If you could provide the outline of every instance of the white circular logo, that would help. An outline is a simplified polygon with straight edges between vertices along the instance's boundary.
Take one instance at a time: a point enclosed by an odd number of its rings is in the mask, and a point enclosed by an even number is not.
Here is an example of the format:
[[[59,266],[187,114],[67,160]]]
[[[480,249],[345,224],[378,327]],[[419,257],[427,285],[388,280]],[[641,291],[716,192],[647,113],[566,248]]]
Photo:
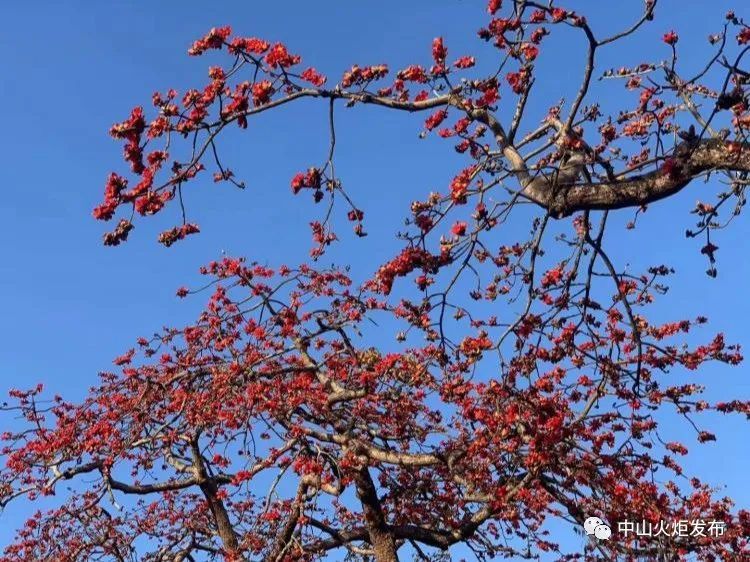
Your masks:
[[[597,539],[604,540],[608,540],[611,535],[611,529],[606,525],[602,524],[602,525],[597,526],[594,533]]]
[[[584,529],[587,535],[593,535],[600,540],[608,540],[611,536],[611,529],[600,517],[588,517],[584,523]]]
[[[604,524],[603,520],[597,517],[588,517],[584,523],[584,528],[587,535],[594,535],[596,527]]]

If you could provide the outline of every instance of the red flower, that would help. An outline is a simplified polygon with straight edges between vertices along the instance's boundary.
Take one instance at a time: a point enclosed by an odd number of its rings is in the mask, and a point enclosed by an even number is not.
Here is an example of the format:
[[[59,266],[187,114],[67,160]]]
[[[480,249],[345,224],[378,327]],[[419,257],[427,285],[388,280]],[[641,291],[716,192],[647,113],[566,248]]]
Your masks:
[[[539,9],[534,11],[531,15],[530,20],[531,23],[540,23],[545,21],[546,19],[546,14],[544,10]]]
[[[502,5],[502,0],[489,0],[488,2],[487,11],[490,15],[494,15],[497,11],[501,9]]]
[[[120,193],[124,191],[128,183],[127,179],[124,178],[115,173],[111,173],[108,178],[105,188],[105,199],[109,200],[119,198]]]
[[[316,69],[311,67],[305,70],[300,76],[303,80],[311,83],[317,87],[321,87],[326,81],[326,77],[318,72]]]
[[[114,138],[128,140],[136,143],[145,128],[144,111],[142,107],[138,106],[133,109],[129,118],[123,122],[113,125],[110,129],[110,135]]]
[[[465,235],[467,227],[467,223],[463,221],[460,221],[453,224],[451,231],[455,236],[461,236]]]
[[[264,80],[253,85],[252,89],[253,103],[256,107],[263,105],[269,102],[271,97],[275,90],[269,80]]]
[[[530,37],[532,43],[539,44],[544,36],[548,34],[547,29],[543,27],[539,27],[533,31]]]
[[[471,144],[471,143],[468,139],[464,139],[464,140],[457,144],[455,147],[456,152],[461,153],[463,153],[470,148]]]
[[[459,204],[466,203],[466,199],[469,185],[470,185],[474,170],[474,166],[472,166],[465,169],[454,178],[450,186],[451,197],[453,201]]]
[[[295,195],[304,187],[304,177],[305,177],[303,173],[297,173],[292,179],[291,184],[292,190]]]
[[[564,271],[562,266],[557,266],[557,267],[547,271],[542,277],[540,282],[542,287],[545,288],[559,284],[563,278]]]
[[[247,110],[249,105],[248,93],[251,89],[250,83],[246,81],[237,85],[234,92],[229,96],[232,100],[221,112],[222,118],[228,118],[237,117],[238,125],[242,128],[246,128],[247,124],[247,120],[244,114]]]
[[[279,68],[288,68],[299,63],[302,58],[298,55],[293,55],[289,53],[285,45],[277,42],[266,55],[265,58],[266,63],[273,69]]]
[[[483,93],[481,97],[477,101],[477,105],[480,107],[484,107],[492,105],[499,100],[499,91],[497,86],[494,82],[490,84],[485,84],[481,89]]]
[[[225,181],[233,177],[234,177],[234,173],[230,169],[225,169],[221,171],[215,172],[213,178],[215,183],[222,182],[220,181]]]
[[[122,366],[130,363],[135,353],[135,349],[130,349],[128,352],[114,359],[113,363],[118,366]]]
[[[231,27],[227,26],[219,28],[212,28],[206,36],[194,42],[190,49],[188,50],[188,54],[192,56],[197,56],[202,54],[209,49],[221,49],[221,48],[228,37],[231,33]]]
[[[427,77],[425,71],[421,66],[417,65],[412,65],[398,73],[397,77],[402,80],[406,81],[410,81],[420,83],[427,83]]]
[[[291,182],[292,191],[296,195],[302,188],[311,188],[318,189],[321,184],[321,180],[320,171],[316,168],[312,167],[305,173],[299,173],[294,176]]]
[[[472,358],[477,358],[482,355],[482,351],[492,348],[492,342],[485,333],[481,333],[477,338],[470,337],[468,336],[462,340],[459,347],[460,351],[465,355]]]
[[[433,224],[433,220],[428,215],[422,214],[418,214],[415,219],[415,224],[419,227],[422,232],[428,232],[432,228]]]
[[[342,78],[342,86],[347,87],[354,85],[359,85],[382,78],[388,73],[388,69],[387,65],[379,65],[364,67],[359,67],[358,65],[354,65],[349,71],[345,72]]]
[[[539,48],[532,44],[528,43],[521,48],[522,52],[527,61],[532,61],[536,59],[539,53]]]
[[[425,122],[425,126],[428,131],[430,131],[437,127],[446,119],[447,115],[447,111],[443,109],[440,109],[427,118]]]
[[[118,205],[118,201],[114,200],[108,200],[94,208],[92,213],[93,217],[97,220],[102,220],[107,221],[112,219],[115,213],[116,209]]]
[[[422,249],[418,248],[406,248],[394,259],[380,267],[375,276],[378,291],[386,295],[390,293],[394,282],[397,277],[402,277],[407,275],[416,269],[420,268],[424,270],[434,270],[438,267],[437,257]]]
[[[568,11],[562,8],[556,7],[551,10],[552,21],[557,23],[563,21],[568,15]]]
[[[147,161],[150,166],[154,167],[159,168],[161,165],[169,156],[167,152],[161,150],[157,150],[152,152],[147,155]]]
[[[224,71],[221,67],[217,66],[210,66],[209,69],[209,77],[213,80],[218,81],[222,81],[226,79],[226,76]]]
[[[471,122],[470,118],[465,117],[460,119],[455,123],[454,127],[455,133],[460,134],[466,132]]]
[[[456,60],[453,64],[456,68],[463,69],[469,68],[474,66],[476,62],[475,57],[471,56],[463,56]]]
[[[716,441],[716,437],[714,434],[707,431],[700,431],[698,436],[698,440],[700,443],[704,443],[710,441]]]
[[[109,232],[104,235],[104,246],[115,246],[126,240],[130,231],[134,228],[131,222],[125,219],[121,219],[116,227],[113,231]]]
[[[442,37],[438,37],[433,40],[432,49],[432,55],[436,65],[444,65],[447,55],[447,50],[444,45]]]
[[[674,31],[668,31],[670,32],[665,33],[662,38],[663,42],[667,44],[672,46],[674,45],[678,42],[679,38],[676,32]]]
[[[162,232],[158,237],[158,241],[165,246],[168,247],[175,243],[176,241],[184,239],[188,235],[200,232],[198,226],[194,224],[189,223],[179,227],[175,227],[167,231]]]
[[[150,191],[147,195],[137,198],[134,204],[135,211],[142,215],[142,216],[153,215],[160,211],[164,205],[172,196],[172,192],[164,192],[160,195]]]
[[[364,212],[358,209],[351,209],[347,214],[347,218],[351,221],[361,221],[364,217]]]
[[[149,125],[148,133],[147,134],[148,138],[153,139],[161,136],[169,129],[170,123],[168,119],[164,116],[159,116],[153,121]]]
[[[737,36],[737,41],[739,45],[743,45],[749,43],[750,43],[750,27],[747,27],[740,31],[740,32]]]
[[[528,78],[528,71],[522,70],[518,72],[511,72],[506,75],[506,78],[514,93],[519,94],[523,92],[526,86]]]
[[[228,49],[230,53],[235,54],[242,52],[259,55],[265,53],[270,47],[270,43],[266,41],[256,38],[235,38],[229,46]]]

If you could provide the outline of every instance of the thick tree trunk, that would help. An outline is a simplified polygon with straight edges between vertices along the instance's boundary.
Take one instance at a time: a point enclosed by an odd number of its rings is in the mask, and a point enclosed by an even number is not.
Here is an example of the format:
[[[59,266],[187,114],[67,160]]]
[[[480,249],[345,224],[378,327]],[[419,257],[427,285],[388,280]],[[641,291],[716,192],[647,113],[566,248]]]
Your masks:
[[[222,501],[216,495],[216,486],[212,483],[207,483],[200,486],[205,497],[217,528],[218,535],[221,540],[225,550],[232,552],[239,552],[239,543],[228,514]]]
[[[218,490],[217,484],[209,478],[204,465],[197,440],[197,438],[191,445],[193,460],[193,470],[202,492],[205,498],[217,528],[217,532],[225,550],[229,552],[239,552],[239,542],[228,513],[224,504],[217,494]]]
[[[387,524],[383,513],[374,483],[367,467],[360,470],[355,479],[355,483],[358,497],[361,501],[371,544],[374,551],[377,562],[399,562],[397,551],[398,549],[394,536]]]

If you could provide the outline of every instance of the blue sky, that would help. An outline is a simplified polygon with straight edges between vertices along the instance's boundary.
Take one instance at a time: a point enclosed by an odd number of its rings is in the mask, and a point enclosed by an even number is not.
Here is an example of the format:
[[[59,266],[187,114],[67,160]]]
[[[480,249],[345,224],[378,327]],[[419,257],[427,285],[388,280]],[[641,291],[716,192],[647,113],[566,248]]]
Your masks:
[[[190,320],[202,303],[202,297],[181,301],[174,296],[175,288],[196,280],[197,267],[225,252],[273,264],[304,262],[309,248],[308,224],[321,211],[289,191],[289,178],[298,170],[321,161],[327,148],[325,105],[305,102],[256,119],[242,135],[233,132],[220,146],[232,168],[249,184],[245,192],[204,181],[187,192],[188,212],[204,232],[168,250],[155,243],[156,234],[168,224],[162,219],[138,223],[129,243],[116,249],[101,246],[102,225],[90,218],[109,170],[120,169],[121,146],[108,137],[107,130],[136,104],[147,105],[153,91],[203,84],[208,60],[187,58],[187,46],[212,26],[231,24],[236,32],[285,42],[307,62],[333,78],[352,64],[388,63],[392,68],[429,60],[430,41],[442,34],[451,53],[492,56],[473,34],[485,21],[484,2],[461,0],[353,2],[110,2],[45,0],[33,3],[7,2],[0,28],[0,58],[3,74],[0,92],[4,131],[0,139],[0,304],[4,319],[0,327],[0,391],[44,382],[49,390],[75,399],[139,336]],[[368,273],[397,247],[394,236],[412,199],[430,190],[442,190],[462,163],[445,142],[417,139],[422,118],[390,114],[371,107],[340,113],[337,171],[371,220],[366,225],[371,235],[362,241],[346,235],[331,257]],[[749,232],[746,216],[718,236],[720,277],[708,279],[697,242],[683,239],[693,219],[688,213],[699,193],[716,189],[716,183],[696,184],[669,202],[653,206],[636,231],[613,230],[611,242],[619,259],[635,265],[668,262],[678,270],[671,292],[659,303],[658,315],[683,318],[707,313],[713,328],[724,330],[728,340],[750,345],[747,327],[750,305],[745,290],[750,272],[744,243]],[[657,39],[672,27],[681,33],[682,60],[695,69],[705,57],[705,35],[719,30],[730,1],[660,0],[659,18],[636,40],[609,50],[604,57],[624,65],[655,57],[644,49],[665,49]],[[743,477],[750,462],[746,426],[738,419],[718,421],[719,442],[695,449],[687,464],[735,497],[741,506],[750,506],[750,493]],[[537,89],[543,101],[530,109],[538,114],[574,89],[582,67],[565,62],[560,48],[541,63],[551,71]],[[636,0],[617,2],[567,2],[566,7],[585,9],[591,23],[603,36],[633,21],[642,3]],[[711,367],[697,377],[711,385],[710,397],[750,397],[746,368]],[[22,510],[12,509],[0,517],[0,546],[6,544]],[[581,43],[572,42],[565,51],[581,59]],[[621,96],[621,89],[610,87],[607,96]],[[688,435],[677,427],[674,435]]]

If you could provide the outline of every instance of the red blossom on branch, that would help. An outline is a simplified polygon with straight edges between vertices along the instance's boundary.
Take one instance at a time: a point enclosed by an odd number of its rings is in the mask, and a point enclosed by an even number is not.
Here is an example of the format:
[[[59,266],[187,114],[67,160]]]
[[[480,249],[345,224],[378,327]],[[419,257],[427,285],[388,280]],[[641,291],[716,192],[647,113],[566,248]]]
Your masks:
[[[272,69],[279,68],[288,68],[297,64],[301,61],[301,57],[297,55],[293,55],[289,53],[286,46],[280,43],[275,43],[270,49],[265,56],[265,61]]]
[[[232,31],[230,26],[224,26],[226,27],[213,28],[202,38],[194,42],[190,49],[188,50],[188,54],[192,56],[199,56],[211,49],[221,49]]]
[[[678,34],[674,31],[670,31],[666,33],[663,36],[662,40],[667,44],[673,46],[678,42],[679,38]]]

